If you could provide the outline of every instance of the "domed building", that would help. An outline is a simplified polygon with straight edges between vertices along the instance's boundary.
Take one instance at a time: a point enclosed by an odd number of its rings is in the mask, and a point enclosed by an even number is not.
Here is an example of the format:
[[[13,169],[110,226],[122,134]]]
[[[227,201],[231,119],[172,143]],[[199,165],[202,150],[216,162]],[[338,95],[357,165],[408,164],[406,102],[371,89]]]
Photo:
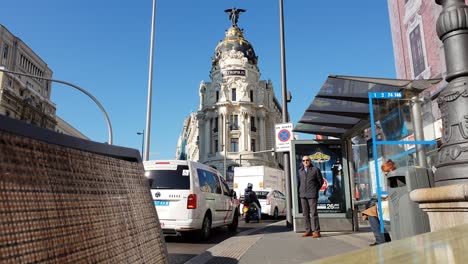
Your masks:
[[[253,153],[274,148],[275,140],[275,123],[281,123],[282,118],[280,105],[274,94],[273,85],[271,81],[260,80],[260,74],[257,62],[258,58],[251,43],[244,38],[243,30],[237,26],[238,12],[236,17],[232,18],[232,25],[225,33],[226,37],[215,48],[210,74],[210,82],[202,81],[199,88],[200,101],[197,113],[191,113],[184,123],[184,128],[177,147],[177,157],[199,161],[216,168],[224,174],[226,170],[230,174],[235,166],[253,166],[262,165],[276,168],[281,167],[282,157],[269,153]],[[242,164],[239,163],[242,157]]]

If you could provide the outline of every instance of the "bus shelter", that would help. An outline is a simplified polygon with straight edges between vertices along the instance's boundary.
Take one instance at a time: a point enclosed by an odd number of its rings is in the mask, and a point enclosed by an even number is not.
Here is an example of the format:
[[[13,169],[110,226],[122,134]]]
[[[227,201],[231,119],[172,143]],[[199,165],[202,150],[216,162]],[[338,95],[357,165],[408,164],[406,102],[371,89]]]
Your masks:
[[[432,168],[437,150],[438,131],[434,127],[435,121],[432,112],[432,104],[428,90],[443,79],[415,80],[406,80],[330,75],[294,128],[294,132],[327,136],[328,140],[292,141],[291,158],[291,171],[292,197],[298,197],[298,182],[297,173],[300,167],[302,155],[309,155],[315,166],[321,168],[327,186],[322,186],[318,202],[321,228],[323,231],[352,230],[357,228],[356,203],[364,203],[374,196],[381,202],[381,196],[387,193],[385,178],[380,170],[382,163],[390,159],[400,168],[415,166],[422,166],[428,169]],[[298,199],[293,199],[293,218],[295,231],[300,232],[305,227]],[[389,215],[381,211],[381,220],[390,220]],[[339,163],[340,172],[336,171]]]

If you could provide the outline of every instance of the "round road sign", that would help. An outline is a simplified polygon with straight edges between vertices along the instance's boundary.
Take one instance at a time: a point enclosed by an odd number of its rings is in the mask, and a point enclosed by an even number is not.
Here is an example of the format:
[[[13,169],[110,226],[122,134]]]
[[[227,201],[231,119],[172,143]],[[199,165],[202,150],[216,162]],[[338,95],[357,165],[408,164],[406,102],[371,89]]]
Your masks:
[[[290,131],[286,129],[283,129],[279,131],[278,135],[278,139],[282,142],[286,142],[290,139],[291,135]]]

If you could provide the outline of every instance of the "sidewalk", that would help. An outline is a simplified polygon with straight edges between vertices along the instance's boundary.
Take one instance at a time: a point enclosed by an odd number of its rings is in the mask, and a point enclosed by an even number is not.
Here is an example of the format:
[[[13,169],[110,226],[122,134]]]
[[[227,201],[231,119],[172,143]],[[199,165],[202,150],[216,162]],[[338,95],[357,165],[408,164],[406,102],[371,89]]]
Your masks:
[[[236,236],[228,239],[186,262],[186,264],[200,264],[204,263],[211,264],[232,264],[237,263],[244,264],[259,263],[280,264],[287,263],[289,264],[309,262],[323,258],[337,255],[364,248],[368,248],[370,243],[374,241],[372,232],[368,228],[358,232],[322,232],[322,237],[317,239],[310,237],[301,238],[301,233],[295,233],[291,229],[286,227],[285,221],[280,221],[259,229],[255,229],[242,232]]]

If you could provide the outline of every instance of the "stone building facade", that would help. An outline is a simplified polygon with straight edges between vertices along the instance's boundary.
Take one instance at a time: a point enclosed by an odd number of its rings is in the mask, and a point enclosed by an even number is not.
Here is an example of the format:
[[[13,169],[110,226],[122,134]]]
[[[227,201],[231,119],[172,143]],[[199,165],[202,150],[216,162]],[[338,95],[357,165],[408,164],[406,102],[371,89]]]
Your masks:
[[[28,123],[41,127],[54,130],[57,123],[55,119],[56,113],[56,105],[50,100],[51,92],[51,82],[44,80],[0,72],[0,113],[9,117],[26,121]],[[48,78],[52,78],[52,71],[42,59],[20,39],[8,31],[4,26],[0,25],[0,67],[9,70]]]
[[[11,74],[0,71],[0,114],[16,119],[22,120],[28,123],[44,128],[69,135],[85,139],[90,139],[57,115],[56,114],[56,105],[51,101],[52,81]],[[6,28],[0,24],[0,67],[6,70],[43,77],[51,80],[53,72],[43,60],[25,43],[19,38],[14,35]]]
[[[445,78],[446,74],[445,56],[442,42],[438,38],[436,30],[436,23],[442,9],[441,5],[437,5],[435,0],[388,0],[388,6],[394,53],[397,79],[418,79]],[[437,123],[436,128],[441,127],[440,114],[437,104],[434,100],[432,104],[432,112]],[[433,100],[438,93],[446,86],[446,82],[443,81],[431,89],[430,96]],[[464,1],[468,3],[468,0]]]
[[[184,129],[178,144],[177,157],[184,151],[187,155],[187,159],[199,161],[216,168],[222,172],[226,170],[231,172],[235,166],[246,166],[263,165],[273,167],[280,167],[281,157],[267,153],[253,153],[260,151],[271,150],[275,143],[275,123],[282,123],[281,107],[275,96],[272,81],[260,80],[258,60],[252,45],[244,38],[243,31],[234,24],[225,32],[226,37],[217,46],[213,57],[209,82],[201,81],[199,88],[200,103],[197,112],[190,115],[184,123]],[[181,147],[185,139],[185,149]],[[239,162],[242,154],[242,164]]]

